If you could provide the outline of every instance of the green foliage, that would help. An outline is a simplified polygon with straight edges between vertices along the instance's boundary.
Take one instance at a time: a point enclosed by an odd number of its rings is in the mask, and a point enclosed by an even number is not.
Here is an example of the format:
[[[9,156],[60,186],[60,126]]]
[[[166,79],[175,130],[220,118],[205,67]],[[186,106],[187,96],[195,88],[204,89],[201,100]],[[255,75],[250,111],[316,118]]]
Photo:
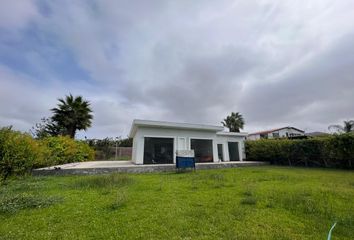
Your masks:
[[[11,127],[0,128],[0,176],[4,179],[11,175],[22,175],[31,171],[31,169],[41,167],[72,162],[77,162],[93,160],[94,158],[94,150],[89,147],[84,141],[76,141],[68,137],[58,136],[60,137],[50,137],[42,139],[34,139],[28,134],[12,130]]]
[[[273,164],[282,165],[309,166],[334,167],[352,169],[354,162],[354,134],[341,134],[332,136],[298,140],[279,139],[251,141],[246,141],[246,155],[248,160],[255,161],[267,161]]]
[[[240,129],[243,129],[245,122],[243,116],[238,112],[232,112],[231,115],[227,116],[221,123],[224,125],[222,126],[229,128],[230,132],[240,132]]]
[[[70,94],[63,99],[58,99],[59,102],[56,108],[51,109],[54,115],[50,118],[55,124],[57,126],[61,129],[63,129],[62,135],[66,135],[74,138],[77,130],[85,130],[91,126],[92,121],[93,117],[89,102],[85,100],[80,96],[75,97]]]
[[[339,125],[330,125],[328,128],[329,130],[333,130],[340,133],[349,133],[353,131],[354,131],[354,120],[343,121],[343,126]]]
[[[34,138],[38,139],[42,139],[46,137],[55,136],[56,136],[60,135],[64,133],[64,129],[60,126],[59,126],[54,122],[53,122],[52,118],[45,118],[45,117],[41,119],[41,122],[35,124],[30,130],[30,132]]]
[[[108,138],[100,139],[87,139],[86,141],[89,145],[90,146],[95,149],[95,159],[100,160],[105,159],[103,160],[108,160],[112,159],[117,160],[129,160],[131,159],[131,155],[125,156],[115,156],[115,147],[132,147],[133,138],[128,138],[128,137],[123,139],[119,138],[115,139],[106,137]]]
[[[118,145],[120,147],[132,147],[133,143],[133,138],[126,137],[128,138],[120,139]]]
[[[94,150],[89,147],[85,142],[81,141],[76,141],[67,136],[60,136],[56,137],[50,137],[42,139],[42,144],[44,144],[49,151],[44,165],[48,165],[48,163],[51,165],[59,164],[63,164],[73,162],[80,162],[92,160],[94,159]]]
[[[4,179],[13,174],[19,175],[27,173],[32,167],[36,161],[43,161],[44,155],[44,150],[40,143],[34,140],[30,135],[26,134],[16,131],[11,130],[11,127],[5,127],[0,129],[0,176]]]

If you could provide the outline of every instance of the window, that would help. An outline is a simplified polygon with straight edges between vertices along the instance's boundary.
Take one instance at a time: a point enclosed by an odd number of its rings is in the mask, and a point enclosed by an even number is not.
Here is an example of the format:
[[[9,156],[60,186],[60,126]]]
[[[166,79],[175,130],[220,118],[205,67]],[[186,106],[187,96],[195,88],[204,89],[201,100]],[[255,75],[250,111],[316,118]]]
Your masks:
[[[145,137],[144,142],[144,164],[161,164],[168,163],[172,164],[173,162],[173,138],[163,138]]]
[[[268,139],[268,134],[260,134],[260,138],[263,139]]]
[[[213,162],[213,153],[212,140],[202,139],[191,139],[191,149],[193,149],[195,153],[195,158],[196,162]]]
[[[279,138],[279,132],[273,132],[272,134],[273,138]]]
[[[224,161],[223,154],[223,144],[217,144],[218,152],[218,157],[219,161]]]

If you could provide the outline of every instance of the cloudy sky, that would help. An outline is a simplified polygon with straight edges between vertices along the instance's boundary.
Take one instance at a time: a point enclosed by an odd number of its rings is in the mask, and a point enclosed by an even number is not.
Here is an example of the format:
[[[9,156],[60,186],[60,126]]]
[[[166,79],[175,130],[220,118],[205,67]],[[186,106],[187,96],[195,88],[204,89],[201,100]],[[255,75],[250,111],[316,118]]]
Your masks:
[[[78,135],[92,137],[127,136],[133,118],[212,124],[218,124],[231,111],[242,112],[246,121],[245,131],[253,131],[290,125],[309,131],[326,131],[328,125],[354,118],[354,0],[337,1],[329,0],[280,1],[256,0],[233,1],[229,0],[210,1],[206,0],[106,1],[84,1],[60,0],[56,1],[2,0],[0,11],[0,126],[12,125],[16,129],[27,131],[44,116],[51,116],[49,109],[55,106],[58,98],[70,93],[83,96],[91,102],[94,113],[93,128]]]

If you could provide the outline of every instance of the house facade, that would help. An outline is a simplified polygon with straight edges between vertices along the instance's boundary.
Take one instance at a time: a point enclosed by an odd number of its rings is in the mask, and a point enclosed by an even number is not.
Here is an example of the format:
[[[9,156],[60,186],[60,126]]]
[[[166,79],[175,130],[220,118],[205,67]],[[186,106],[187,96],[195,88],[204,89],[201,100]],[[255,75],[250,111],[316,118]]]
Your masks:
[[[282,128],[274,129],[270,130],[257,132],[249,134],[247,138],[249,140],[269,139],[282,138],[289,138],[303,136],[305,135],[305,132],[302,130],[292,127],[284,127]]]
[[[176,150],[194,150],[196,163],[208,162],[231,161],[241,161],[245,158],[244,147],[244,143],[247,133],[237,133],[225,132],[223,126],[216,126],[199,124],[179,123],[158,121],[142,120],[134,120],[129,135],[133,140],[132,161],[138,164],[172,164],[176,162]]]

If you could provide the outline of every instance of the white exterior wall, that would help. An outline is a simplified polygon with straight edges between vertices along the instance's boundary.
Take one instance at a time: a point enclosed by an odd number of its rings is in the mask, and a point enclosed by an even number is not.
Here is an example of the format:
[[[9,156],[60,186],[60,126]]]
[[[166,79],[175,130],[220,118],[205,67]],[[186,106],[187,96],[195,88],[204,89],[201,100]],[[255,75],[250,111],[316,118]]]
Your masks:
[[[291,128],[285,128],[283,129],[282,129],[272,132],[268,134],[268,138],[273,138],[273,133],[279,133],[279,136],[280,138],[287,137],[287,132],[289,137],[291,134],[304,135],[304,133],[295,129]]]
[[[136,132],[133,140],[133,144],[132,159],[136,164],[143,164],[144,154],[144,143],[145,137],[174,138],[174,147],[173,151],[174,153],[173,160],[175,164],[176,158],[176,150],[190,150],[190,145],[191,139],[207,139],[212,140],[213,152],[213,161],[218,163],[218,159],[217,144],[219,143],[223,144],[223,152],[225,161],[229,161],[228,146],[227,142],[238,142],[239,148],[240,160],[241,162],[244,157],[243,151],[244,147],[244,137],[236,136],[223,136],[217,135],[215,131],[187,130],[173,129],[167,128],[147,127],[143,127],[139,126]]]
[[[283,129],[282,129],[267,133],[268,137],[268,139],[272,139],[273,137],[273,133],[279,133],[279,138],[283,138],[287,137],[287,132],[289,137],[291,134],[304,135],[305,135],[304,132],[302,132],[292,128],[285,128]],[[252,134],[247,137],[248,140],[257,140],[261,139],[261,138],[260,134]]]
[[[239,157],[240,161],[243,161],[245,158],[245,152],[244,141],[245,137],[237,136],[229,136],[217,135],[217,144],[223,144],[223,157],[224,161],[230,161],[229,155],[228,142],[237,142],[238,144]]]
[[[144,152],[144,137],[159,137],[174,138],[174,148],[173,150],[174,154],[173,158],[175,164],[176,154],[176,150],[190,150],[190,140],[194,138],[201,139],[208,139],[213,141],[213,157],[214,161],[218,161],[217,149],[216,140],[216,136],[215,132],[206,131],[188,130],[170,129],[164,128],[142,127],[138,127],[137,131],[134,137],[133,144],[133,153],[136,151],[135,156],[132,156],[133,160],[136,164],[143,164]]]
[[[249,140],[259,140],[260,139],[260,135],[258,134],[254,134],[250,135],[246,138]]]

